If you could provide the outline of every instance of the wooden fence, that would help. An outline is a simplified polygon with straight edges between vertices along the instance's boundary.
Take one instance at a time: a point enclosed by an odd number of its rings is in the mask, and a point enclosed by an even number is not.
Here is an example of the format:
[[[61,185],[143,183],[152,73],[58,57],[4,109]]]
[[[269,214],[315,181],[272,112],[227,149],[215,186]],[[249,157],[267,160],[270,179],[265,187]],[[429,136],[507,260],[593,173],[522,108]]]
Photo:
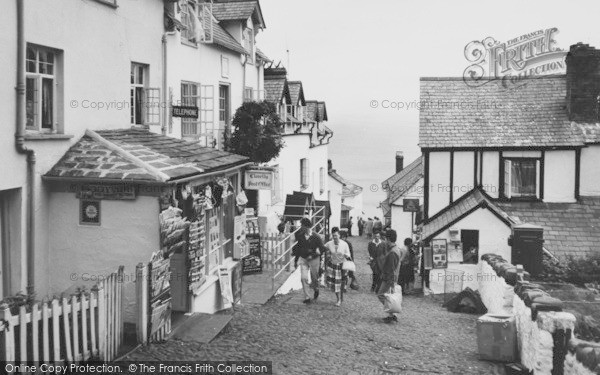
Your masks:
[[[278,270],[283,268],[291,259],[291,252],[286,252],[295,241],[293,236],[274,234],[260,234],[263,269],[270,270]],[[281,261],[275,261],[281,257],[285,252],[286,254]]]
[[[91,292],[82,292],[67,298],[56,298],[35,303],[29,306],[20,306],[17,314],[13,315],[7,304],[0,305],[0,361],[7,361],[21,363],[40,361],[57,364],[74,363],[91,360],[110,361],[115,359],[123,340],[122,302],[123,266],[92,288]]]

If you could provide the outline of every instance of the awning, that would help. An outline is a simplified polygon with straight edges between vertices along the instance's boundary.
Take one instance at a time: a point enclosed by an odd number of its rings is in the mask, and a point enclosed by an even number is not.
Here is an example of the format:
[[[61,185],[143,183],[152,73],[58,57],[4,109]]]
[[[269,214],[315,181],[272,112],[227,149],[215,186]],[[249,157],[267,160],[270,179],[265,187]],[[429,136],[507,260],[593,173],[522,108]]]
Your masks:
[[[312,193],[293,192],[293,194],[286,195],[286,199],[284,211],[284,218],[289,219],[298,220],[309,215],[311,212],[316,210],[316,205],[314,197]]]

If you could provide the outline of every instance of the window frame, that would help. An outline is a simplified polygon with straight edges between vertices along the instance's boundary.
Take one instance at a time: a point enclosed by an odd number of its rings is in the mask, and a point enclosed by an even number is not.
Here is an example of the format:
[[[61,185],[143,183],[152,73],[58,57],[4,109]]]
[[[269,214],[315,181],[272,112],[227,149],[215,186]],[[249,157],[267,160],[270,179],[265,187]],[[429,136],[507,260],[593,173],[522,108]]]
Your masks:
[[[62,54],[61,50],[35,44],[27,43],[26,50],[25,71],[26,79],[25,84],[26,88],[25,97],[26,106],[25,113],[26,130],[41,133],[59,133],[59,100],[60,102],[59,93],[60,67]],[[51,99],[51,115],[51,127],[44,127],[43,121],[44,95],[42,88],[45,80],[50,80],[51,84],[51,89],[50,93]],[[33,120],[33,125],[28,125],[29,112],[27,108],[28,95],[27,84],[31,79],[34,83],[33,106],[33,114],[31,115]],[[51,63],[41,61],[40,52],[50,53],[52,57]],[[42,64],[51,66],[52,70],[51,74],[39,71]],[[32,61],[28,56],[29,50],[34,50],[35,56]],[[30,63],[33,63],[34,71],[29,70]]]
[[[130,64],[130,124],[139,126],[160,125],[161,121],[160,103],[161,99],[161,92],[159,87],[149,87],[149,65],[142,63],[132,61]],[[138,92],[141,97],[140,101],[141,105],[141,109],[139,123],[137,116],[136,105],[138,97]],[[142,81],[140,84],[137,79],[140,67],[142,70]]]
[[[194,106],[198,107],[200,114],[201,96],[201,84],[197,82],[187,81],[181,81],[180,88],[181,89],[180,96],[180,104],[186,106]],[[201,116],[196,119],[185,118],[181,118],[181,134],[182,138],[191,138],[195,140],[199,139],[202,125]],[[184,128],[187,126],[191,126],[194,125],[196,130],[194,133],[184,133]],[[190,87],[190,94],[184,94],[184,87]],[[193,87],[195,90],[195,95],[191,92]],[[190,102],[195,98],[195,104]]]
[[[303,158],[301,159],[300,160],[300,181],[301,189],[303,190],[309,187],[309,162],[307,158]]]
[[[221,77],[224,78],[229,78],[230,76],[230,72],[229,67],[230,69],[229,62],[229,58],[225,56],[221,55]]]
[[[320,167],[319,172],[319,176],[320,180],[319,182],[320,190],[320,194],[323,194],[325,190],[325,178],[324,167]]]
[[[511,157],[501,156],[500,161],[501,169],[500,174],[501,180],[500,199],[504,200],[521,201],[538,201],[542,200],[543,194],[543,168],[542,157]],[[512,163],[516,161],[520,162],[527,161],[531,161],[535,163],[535,194],[529,195],[515,195],[512,191]]]
[[[212,147],[209,143],[209,138],[214,145],[215,117],[214,103],[215,99],[214,90],[215,85],[200,85],[200,128],[199,139],[204,147]],[[204,143],[201,142],[204,138]],[[208,119],[210,113],[210,119]]]

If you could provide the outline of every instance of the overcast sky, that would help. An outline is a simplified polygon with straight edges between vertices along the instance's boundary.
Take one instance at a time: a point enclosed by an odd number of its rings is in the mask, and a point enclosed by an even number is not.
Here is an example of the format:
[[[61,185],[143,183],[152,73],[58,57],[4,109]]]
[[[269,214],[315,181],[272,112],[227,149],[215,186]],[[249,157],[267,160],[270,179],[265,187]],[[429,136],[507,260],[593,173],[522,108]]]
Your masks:
[[[384,100],[410,102],[419,100],[419,76],[461,76],[469,64],[464,55],[465,46],[472,41],[492,37],[502,42],[542,29],[556,27],[559,31],[554,37],[557,47],[567,50],[571,44],[581,41],[600,48],[600,1],[457,1],[435,0],[416,1],[382,0],[361,1],[351,0],[260,0],[267,28],[257,37],[258,46],[272,59],[287,65],[286,49],[290,50],[289,78],[302,81],[307,99],[326,100],[329,119],[328,125],[335,133],[330,149],[330,155],[339,155],[343,151],[366,151],[369,165],[374,162],[372,153],[381,154],[382,168],[380,172],[372,172],[372,183],[378,183],[393,174],[395,150],[403,150],[408,163],[420,154],[418,147],[418,110],[372,109],[370,104],[374,99],[380,103]],[[364,168],[353,168],[354,164],[334,159],[334,163],[351,179],[362,179],[363,186],[371,183],[364,180]],[[376,149],[363,148],[359,145],[377,145]]]

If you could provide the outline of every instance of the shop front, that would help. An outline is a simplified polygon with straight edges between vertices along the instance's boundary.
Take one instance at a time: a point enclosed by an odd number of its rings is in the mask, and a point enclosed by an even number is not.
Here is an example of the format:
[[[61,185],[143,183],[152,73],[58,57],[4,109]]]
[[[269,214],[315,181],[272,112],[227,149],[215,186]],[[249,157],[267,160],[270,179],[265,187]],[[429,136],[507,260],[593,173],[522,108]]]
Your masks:
[[[240,184],[242,171],[250,163],[246,157],[199,146],[193,143],[132,129],[87,132],[44,177],[49,196],[51,215],[57,219],[49,222],[51,255],[47,259],[53,272],[48,276],[51,292],[60,293],[89,279],[90,285],[121,265],[125,266],[124,291],[124,322],[137,323],[136,268],[139,264],[150,264],[152,279],[150,302],[174,312],[196,312],[213,313],[229,306],[239,295],[240,264],[234,257],[234,247],[242,255],[245,243],[235,236],[235,222],[242,219],[245,200]],[[67,264],[68,272],[61,271]]]

